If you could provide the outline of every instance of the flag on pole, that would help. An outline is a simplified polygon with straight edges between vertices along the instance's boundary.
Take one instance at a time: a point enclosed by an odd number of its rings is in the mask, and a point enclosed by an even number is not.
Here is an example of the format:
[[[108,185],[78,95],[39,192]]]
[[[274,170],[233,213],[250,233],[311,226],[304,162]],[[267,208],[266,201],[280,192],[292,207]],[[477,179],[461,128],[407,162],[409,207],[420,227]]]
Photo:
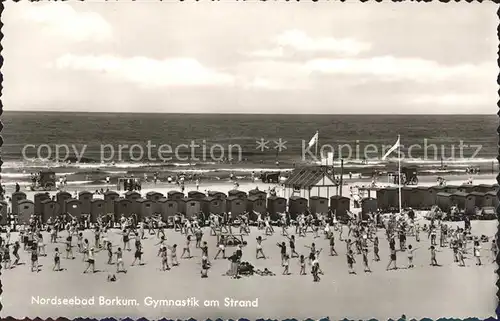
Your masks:
[[[314,136],[313,136],[309,142],[308,146],[309,148],[313,146],[313,145],[317,143],[319,134],[317,131]]]
[[[390,148],[382,158],[382,160],[385,160],[387,157],[388,156],[394,151],[398,148],[400,147],[400,139],[398,136],[398,139],[396,143]]]

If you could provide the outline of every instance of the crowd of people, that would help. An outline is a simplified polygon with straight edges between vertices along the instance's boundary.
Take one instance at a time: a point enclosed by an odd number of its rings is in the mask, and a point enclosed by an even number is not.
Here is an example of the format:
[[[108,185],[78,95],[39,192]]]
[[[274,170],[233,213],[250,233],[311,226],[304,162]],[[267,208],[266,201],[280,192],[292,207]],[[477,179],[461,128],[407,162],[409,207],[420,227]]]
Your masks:
[[[294,219],[287,213],[282,213],[278,222],[271,222],[269,215],[244,213],[236,219],[225,213],[220,215],[212,214],[207,217],[178,215],[173,220],[172,230],[158,216],[139,220],[136,215],[115,220],[111,215],[100,217],[96,223],[85,223],[66,214],[43,224],[35,218],[26,226],[21,226],[16,239],[8,226],[0,239],[1,260],[4,269],[9,270],[20,265],[23,254],[29,257],[29,267],[31,272],[41,272],[39,261],[50,255],[53,259],[52,271],[64,271],[64,265],[60,259],[72,260],[80,256],[83,273],[96,272],[99,265],[116,266],[108,279],[116,280],[115,273],[127,273],[125,261],[129,251],[133,253],[131,266],[143,264],[143,251],[155,251],[161,272],[180,267],[181,260],[190,260],[198,250],[201,277],[206,278],[209,270],[220,259],[230,260],[227,275],[233,278],[239,278],[242,271],[263,275],[276,275],[267,268],[263,271],[252,268],[260,261],[270,259],[267,252],[272,252],[273,245],[267,245],[265,241],[279,233],[282,240],[276,244],[280,253],[281,274],[289,275],[295,272],[301,275],[311,274],[313,281],[319,282],[324,273],[320,264],[320,258],[326,254],[332,257],[339,256],[338,242],[344,243],[347,269],[348,274],[356,274],[358,257],[361,269],[367,273],[372,272],[373,265],[382,260],[380,254],[380,238],[385,238],[389,248],[386,271],[402,268],[415,269],[414,260],[417,251],[428,250],[430,266],[439,266],[439,252],[450,251],[457,266],[466,266],[465,259],[473,255],[477,265],[484,265],[482,243],[489,242],[492,261],[496,258],[498,250],[495,240],[484,235],[473,235],[470,224],[463,229],[433,218],[424,224],[406,214],[391,215],[387,220],[373,219],[362,221],[352,217],[343,225],[333,213],[325,214],[301,214]],[[255,252],[252,264],[243,260],[243,252]],[[419,245],[424,232],[431,245],[426,249]],[[183,241],[178,244],[170,240],[173,233],[181,233]],[[291,261],[298,259],[298,272],[294,271]],[[209,249],[213,237],[217,238],[215,248]],[[405,256],[405,263],[401,263],[401,253]],[[215,254],[210,260],[209,252],[213,250]],[[235,250],[229,254],[228,249],[233,246]],[[98,252],[106,252],[105,259]],[[303,239],[308,244],[299,246]],[[254,241],[248,242],[258,234]],[[255,221],[249,219],[256,216]]]

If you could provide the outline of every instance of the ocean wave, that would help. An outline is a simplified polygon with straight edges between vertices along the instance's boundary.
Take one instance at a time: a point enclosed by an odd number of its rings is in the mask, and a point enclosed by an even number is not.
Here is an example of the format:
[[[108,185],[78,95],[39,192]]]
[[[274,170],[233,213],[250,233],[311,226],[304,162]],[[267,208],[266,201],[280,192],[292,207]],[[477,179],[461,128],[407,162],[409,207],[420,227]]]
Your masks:
[[[439,169],[435,170],[421,170],[418,172],[425,173],[437,174],[448,173],[465,173],[466,171],[467,170],[457,169],[443,169],[441,170]]]
[[[4,179],[13,178],[11,179],[18,178],[28,178],[30,177],[32,173],[1,173],[0,176]],[[64,173],[55,173],[57,177],[58,176],[69,176],[77,173],[73,172],[66,172]]]
[[[69,181],[68,180],[67,185],[86,185],[88,184],[95,183],[95,181],[85,180],[81,180],[79,181]],[[8,181],[6,182],[2,182],[2,185],[9,186],[13,186],[17,183],[14,181]],[[31,186],[31,183],[19,183],[20,186],[24,186],[28,187]]]
[[[1,168],[7,171],[14,169],[24,171],[24,173],[3,173],[2,176],[9,179],[21,178],[29,176],[28,172],[48,168],[63,170],[66,169],[72,170],[79,169],[99,170],[113,174],[124,174],[129,170],[138,170],[144,168],[151,168],[160,167],[164,170],[174,172],[204,173],[218,171],[238,172],[283,171],[290,171],[294,168],[277,169],[279,168],[259,168],[257,163],[248,163],[247,167],[232,167],[228,164],[223,164],[216,162],[198,162],[194,163],[184,162],[177,162],[173,163],[165,162],[129,162],[107,163],[66,163],[38,159],[40,160],[22,161],[5,161]],[[462,168],[484,165],[490,163],[497,164],[497,160],[493,158],[444,159],[443,161],[432,159],[428,160],[415,158],[416,159],[401,159],[402,165],[415,165],[421,167],[438,167],[445,164],[447,167]],[[371,159],[366,161],[355,159],[348,159],[344,160],[344,167],[356,169],[371,168],[380,168],[397,163],[398,159],[393,157],[385,160],[379,159]],[[323,161],[324,165],[339,167],[341,163],[337,158],[333,163],[327,164]],[[57,175],[71,175],[75,172],[68,172],[66,173],[57,173]],[[320,166],[321,162],[312,162],[309,164],[316,164]],[[222,166],[217,169],[216,166]]]
[[[493,158],[457,158],[455,159],[448,159],[438,160],[432,159],[428,160],[424,159],[403,159],[402,162],[408,163],[412,163],[426,165],[441,165],[441,164],[450,166],[469,166],[472,164],[477,164],[486,163],[497,162],[497,160]],[[397,161],[397,158],[394,158],[393,161]]]

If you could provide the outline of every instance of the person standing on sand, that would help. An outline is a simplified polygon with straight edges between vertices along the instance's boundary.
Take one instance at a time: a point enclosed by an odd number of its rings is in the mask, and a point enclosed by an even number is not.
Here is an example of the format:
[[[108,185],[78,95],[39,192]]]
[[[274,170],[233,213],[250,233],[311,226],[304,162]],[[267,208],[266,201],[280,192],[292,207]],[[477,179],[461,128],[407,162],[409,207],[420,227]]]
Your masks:
[[[283,265],[284,269],[283,271],[283,275],[290,275],[291,273],[289,271],[289,261],[290,257],[286,254],[285,255]]]
[[[474,243],[474,255],[476,258],[476,265],[482,265],[481,258],[481,253],[480,255],[481,248],[480,244],[478,240],[475,240]]]
[[[356,263],[352,249],[351,251],[350,249],[347,253],[348,272],[350,274],[356,274],[356,272],[354,270],[354,263]]]
[[[496,239],[493,239],[491,243],[491,253],[493,261],[494,262],[495,262],[498,254],[498,247],[496,241]]]
[[[431,254],[431,266],[439,266],[439,265],[436,258],[436,253],[437,251],[434,245],[431,245],[429,249]]]
[[[60,271],[62,270],[60,264],[60,253],[58,248],[56,246],[54,256],[54,262],[53,271]]]
[[[268,215],[265,219],[265,235],[273,235],[274,233],[274,231],[270,223],[270,218]]]
[[[362,251],[363,261],[364,268],[364,272],[372,272],[369,266],[368,259],[368,248],[364,248]]]
[[[13,253],[12,253],[15,258],[15,260],[13,264],[15,266],[19,264],[20,257],[19,256],[18,252],[20,248],[20,245],[18,241],[17,240],[14,244],[13,249]]]
[[[396,251],[395,249],[391,249],[390,260],[387,266],[386,271],[389,271],[392,264],[393,264],[393,268],[391,269],[397,269],[397,264],[396,262],[397,258]]]
[[[261,258],[266,259],[266,257],[263,251],[262,242],[263,241],[267,239],[264,239],[260,236],[259,235],[256,239],[257,243],[256,250],[256,259],[260,259]],[[260,253],[263,256],[259,256]]]

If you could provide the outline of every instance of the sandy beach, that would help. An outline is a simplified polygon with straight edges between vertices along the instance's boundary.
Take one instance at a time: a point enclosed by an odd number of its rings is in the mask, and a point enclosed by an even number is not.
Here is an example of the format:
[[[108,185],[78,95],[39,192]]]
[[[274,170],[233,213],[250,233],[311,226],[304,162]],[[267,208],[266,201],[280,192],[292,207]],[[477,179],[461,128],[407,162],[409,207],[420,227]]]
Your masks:
[[[82,274],[85,266],[79,253],[74,260],[62,259],[62,266],[66,271],[52,272],[52,256],[54,247],[63,248],[63,244],[48,244],[47,249],[49,256],[40,258],[41,270],[38,274],[30,272],[29,265],[20,265],[11,270],[2,270],[2,282],[4,291],[2,317],[12,316],[17,318],[36,317],[46,318],[55,315],[71,318],[83,316],[102,318],[107,316],[157,319],[162,317],[186,319],[190,317],[197,319],[215,318],[230,319],[243,318],[255,319],[266,317],[283,319],[287,318],[316,319],[328,316],[332,319],[376,319],[399,318],[403,313],[409,318],[420,319],[424,317],[436,319],[444,315],[448,317],[463,318],[473,315],[483,319],[494,315],[496,306],[495,267],[486,243],[483,247],[484,266],[476,266],[472,256],[466,260],[466,267],[458,267],[453,261],[450,248],[443,248],[437,257],[441,267],[429,267],[430,254],[428,250],[429,240],[423,232],[420,244],[411,237],[408,243],[418,247],[413,271],[402,268],[394,271],[384,271],[388,261],[388,246],[381,230],[379,234],[381,262],[372,262],[373,252],[369,254],[372,273],[363,273],[361,257],[357,256],[356,275],[348,275],[345,254],[345,244],[337,240],[338,257],[328,257],[328,241],[323,238],[314,239],[310,232],[306,238],[298,238],[297,247],[299,253],[308,254],[304,246],[314,242],[324,250],[320,256],[321,267],[324,273],[319,283],[314,283],[311,275],[300,276],[297,259],[291,259],[291,276],[282,276],[277,243],[286,240],[278,232],[264,241],[264,250],[269,259],[255,261],[255,238],[263,233],[253,228],[251,234],[244,239],[249,243],[244,249],[243,260],[251,262],[256,268],[267,268],[278,275],[274,276],[251,276],[235,280],[221,275],[229,268],[229,260],[214,260],[207,279],[200,279],[200,249],[192,250],[194,258],[180,261],[180,265],[167,272],[160,271],[160,260],[156,255],[156,238],[150,235],[144,242],[144,266],[129,267],[134,254],[125,252],[126,274],[117,274],[117,282],[106,282],[107,274],[115,272],[115,267],[104,264],[107,256],[105,252],[98,252],[96,267],[100,272],[93,274]],[[87,306],[75,308],[69,306],[37,305],[31,299],[38,296],[46,298],[96,297],[136,299],[138,305],[128,306]],[[178,300],[194,297],[204,304],[204,300],[219,300],[220,307],[152,307],[144,300],[149,297],[157,300],[166,299]],[[472,228],[473,234],[493,236],[496,231],[496,221],[473,221]],[[258,300],[258,307],[224,307],[224,298],[232,298],[236,300]],[[182,244],[184,237],[177,232],[167,230],[168,244]],[[209,256],[215,255],[215,237],[209,237],[206,229],[204,239],[209,243]],[[398,265],[403,268],[407,264],[405,253],[398,253]],[[110,232],[110,240],[119,247],[120,235]],[[27,253],[21,252],[21,261],[27,263],[29,257]],[[86,237],[92,242],[92,233],[85,233]]]
[[[311,275],[299,276],[297,259],[291,259],[291,276],[282,276],[277,242],[287,241],[275,227],[276,233],[265,241],[264,251],[270,258],[266,260],[255,260],[255,238],[264,233],[252,226],[252,233],[244,239],[249,243],[244,250],[243,260],[251,263],[258,269],[268,268],[278,276],[253,276],[235,280],[221,275],[229,268],[229,260],[216,260],[210,270],[208,279],[200,279],[200,249],[193,250],[193,259],[181,260],[181,265],[167,272],[160,271],[160,261],[156,254],[157,237],[150,236],[144,242],[144,266],[128,267],[128,274],[119,274],[116,282],[106,282],[107,275],[114,272],[114,267],[105,265],[106,252],[98,252],[96,268],[101,271],[93,275],[82,274],[85,266],[78,253],[75,260],[61,260],[66,271],[52,272],[52,256],[55,247],[63,248],[63,244],[49,244],[46,249],[50,256],[39,259],[42,266],[40,273],[30,273],[28,265],[21,265],[11,270],[3,271],[4,307],[1,316],[23,317],[28,316],[50,317],[54,314],[71,318],[81,316],[104,317],[110,315],[117,317],[182,318],[220,318],[225,319],[241,317],[256,319],[261,317],[286,318],[341,318],[378,319],[397,318],[404,314],[409,318],[437,318],[443,316],[462,318],[472,315],[484,318],[494,315],[496,305],[495,266],[490,256],[489,244],[483,244],[484,266],[475,266],[473,257],[468,258],[465,269],[453,263],[451,250],[444,247],[437,257],[442,267],[429,267],[429,240],[423,232],[419,244],[411,236],[408,243],[418,247],[414,270],[402,269],[386,272],[385,268],[389,254],[388,245],[383,232],[379,231],[381,262],[371,262],[373,273],[362,273],[361,256],[357,256],[357,275],[348,275],[344,245],[336,232],[338,258],[328,256],[328,239],[314,239],[310,232],[306,238],[298,238],[297,247],[301,254],[307,254],[306,245],[316,242],[323,251],[320,257],[321,267],[325,274],[319,283],[313,283]],[[79,307],[41,305],[32,302],[32,297],[87,297],[124,298],[137,300],[137,305],[120,307],[99,305]],[[200,307],[151,307],[151,300],[171,299],[180,300],[193,296],[202,303]],[[496,231],[496,221],[472,221],[472,234],[493,237]],[[213,184],[200,184],[200,191],[215,190],[225,192],[235,187],[232,182],[224,181]],[[258,300],[258,307],[224,307],[225,297],[237,300]],[[166,194],[179,186],[164,184],[148,184],[140,191],[143,195],[152,190]],[[258,187],[263,191],[276,186],[279,195],[280,187],[275,184],[240,182],[239,189],[245,191]],[[184,237],[178,232],[167,230],[168,244],[182,244]],[[216,240],[205,227],[204,239],[208,242],[210,256],[214,255]],[[343,187],[343,195],[349,195],[349,187],[369,183],[365,181],[353,180]],[[115,246],[120,246],[120,236],[116,229],[108,236]],[[221,306],[203,307],[204,300],[217,300]],[[398,253],[398,265],[406,266],[406,254]],[[475,183],[494,183],[493,177],[483,177]],[[87,189],[90,186],[70,186],[69,192]],[[131,263],[133,255],[127,252],[124,259],[127,265]],[[448,184],[461,184],[463,180],[449,180]],[[197,189],[194,185],[186,184],[186,191]],[[85,236],[92,242],[92,232],[86,231]],[[27,262],[28,254],[23,252],[21,261]],[[421,184],[434,185],[431,179]],[[34,192],[28,192],[28,199],[32,199]],[[422,225],[427,221],[420,218]]]

